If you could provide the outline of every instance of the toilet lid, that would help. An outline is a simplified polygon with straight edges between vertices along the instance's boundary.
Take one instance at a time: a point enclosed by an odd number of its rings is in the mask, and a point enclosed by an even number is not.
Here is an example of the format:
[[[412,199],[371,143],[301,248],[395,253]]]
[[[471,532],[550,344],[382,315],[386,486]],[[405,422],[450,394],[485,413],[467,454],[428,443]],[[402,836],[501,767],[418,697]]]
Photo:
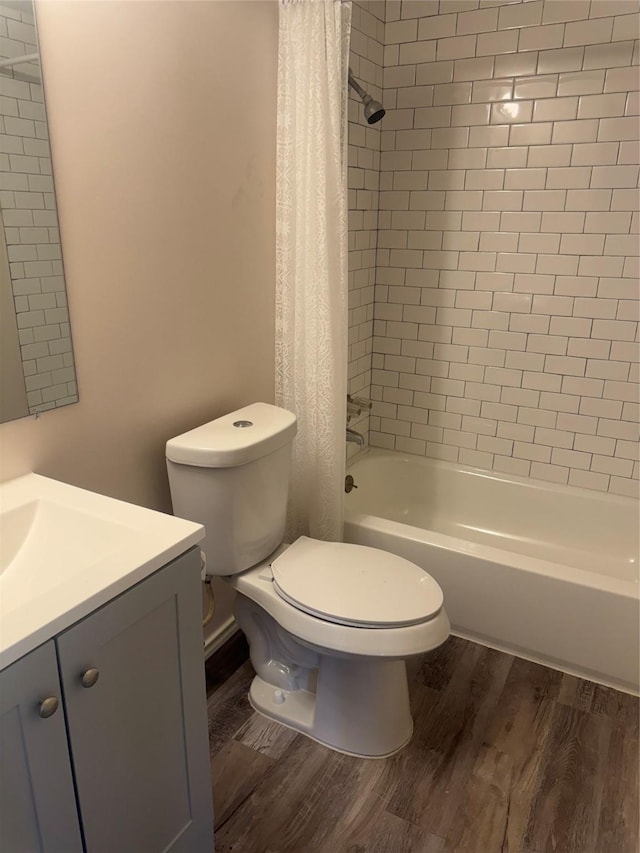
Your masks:
[[[314,540],[306,537],[301,537],[283,553],[274,560],[271,566],[276,590],[281,597],[297,608],[328,621],[350,626],[387,628],[418,624],[432,618],[443,606],[443,594],[437,582],[416,565],[394,554],[365,546]]]

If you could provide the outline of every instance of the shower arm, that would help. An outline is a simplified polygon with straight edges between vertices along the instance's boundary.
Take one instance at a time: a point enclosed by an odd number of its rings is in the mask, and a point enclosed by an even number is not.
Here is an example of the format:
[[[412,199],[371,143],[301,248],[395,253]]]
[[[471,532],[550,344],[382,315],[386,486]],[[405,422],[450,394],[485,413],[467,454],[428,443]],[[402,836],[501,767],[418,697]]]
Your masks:
[[[381,103],[373,99],[371,95],[365,91],[354,77],[349,67],[348,72],[348,84],[357,94],[360,98],[364,107],[364,117],[369,125],[375,124],[383,118],[385,114],[385,109]]]
[[[350,67],[348,70],[348,83],[356,92],[363,101],[367,97],[371,98],[366,91],[360,86],[353,76]]]

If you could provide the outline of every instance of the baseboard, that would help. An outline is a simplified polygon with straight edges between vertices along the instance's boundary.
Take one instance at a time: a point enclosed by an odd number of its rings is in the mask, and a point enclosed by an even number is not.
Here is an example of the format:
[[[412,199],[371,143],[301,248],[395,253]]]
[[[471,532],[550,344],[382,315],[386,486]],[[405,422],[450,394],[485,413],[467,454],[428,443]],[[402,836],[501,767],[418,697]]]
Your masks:
[[[204,645],[204,656],[206,660],[226,643],[239,629],[233,616],[230,616],[218,629],[215,633],[207,638]]]

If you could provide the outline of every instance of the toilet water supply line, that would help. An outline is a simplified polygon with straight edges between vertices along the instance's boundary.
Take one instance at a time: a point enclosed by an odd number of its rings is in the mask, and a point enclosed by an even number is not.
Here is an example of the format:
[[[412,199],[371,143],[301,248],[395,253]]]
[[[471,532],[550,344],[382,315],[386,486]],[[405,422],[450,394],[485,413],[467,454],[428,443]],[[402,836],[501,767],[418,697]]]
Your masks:
[[[204,551],[200,550],[201,568],[201,580],[206,589],[208,600],[208,609],[203,621],[203,628],[207,626],[211,621],[215,612],[215,599],[212,587],[213,576],[206,574],[206,556]]]

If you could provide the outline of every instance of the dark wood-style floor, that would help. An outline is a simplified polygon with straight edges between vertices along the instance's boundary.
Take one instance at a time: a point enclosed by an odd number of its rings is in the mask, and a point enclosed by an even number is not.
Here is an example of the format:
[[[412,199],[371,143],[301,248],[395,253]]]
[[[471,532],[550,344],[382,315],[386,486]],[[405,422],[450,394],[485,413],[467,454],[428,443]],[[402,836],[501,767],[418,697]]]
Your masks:
[[[451,637],[440,649],[408,663],[415,728],[413,739],[403,751],[386,760],[358,759],[336,753],[253,712],[246,698],[253,671],[247,661],[223,680],[209,667],[209,731],[215,817],[216,853],[496,853],[638,853],[638,699],[460,639]]]

